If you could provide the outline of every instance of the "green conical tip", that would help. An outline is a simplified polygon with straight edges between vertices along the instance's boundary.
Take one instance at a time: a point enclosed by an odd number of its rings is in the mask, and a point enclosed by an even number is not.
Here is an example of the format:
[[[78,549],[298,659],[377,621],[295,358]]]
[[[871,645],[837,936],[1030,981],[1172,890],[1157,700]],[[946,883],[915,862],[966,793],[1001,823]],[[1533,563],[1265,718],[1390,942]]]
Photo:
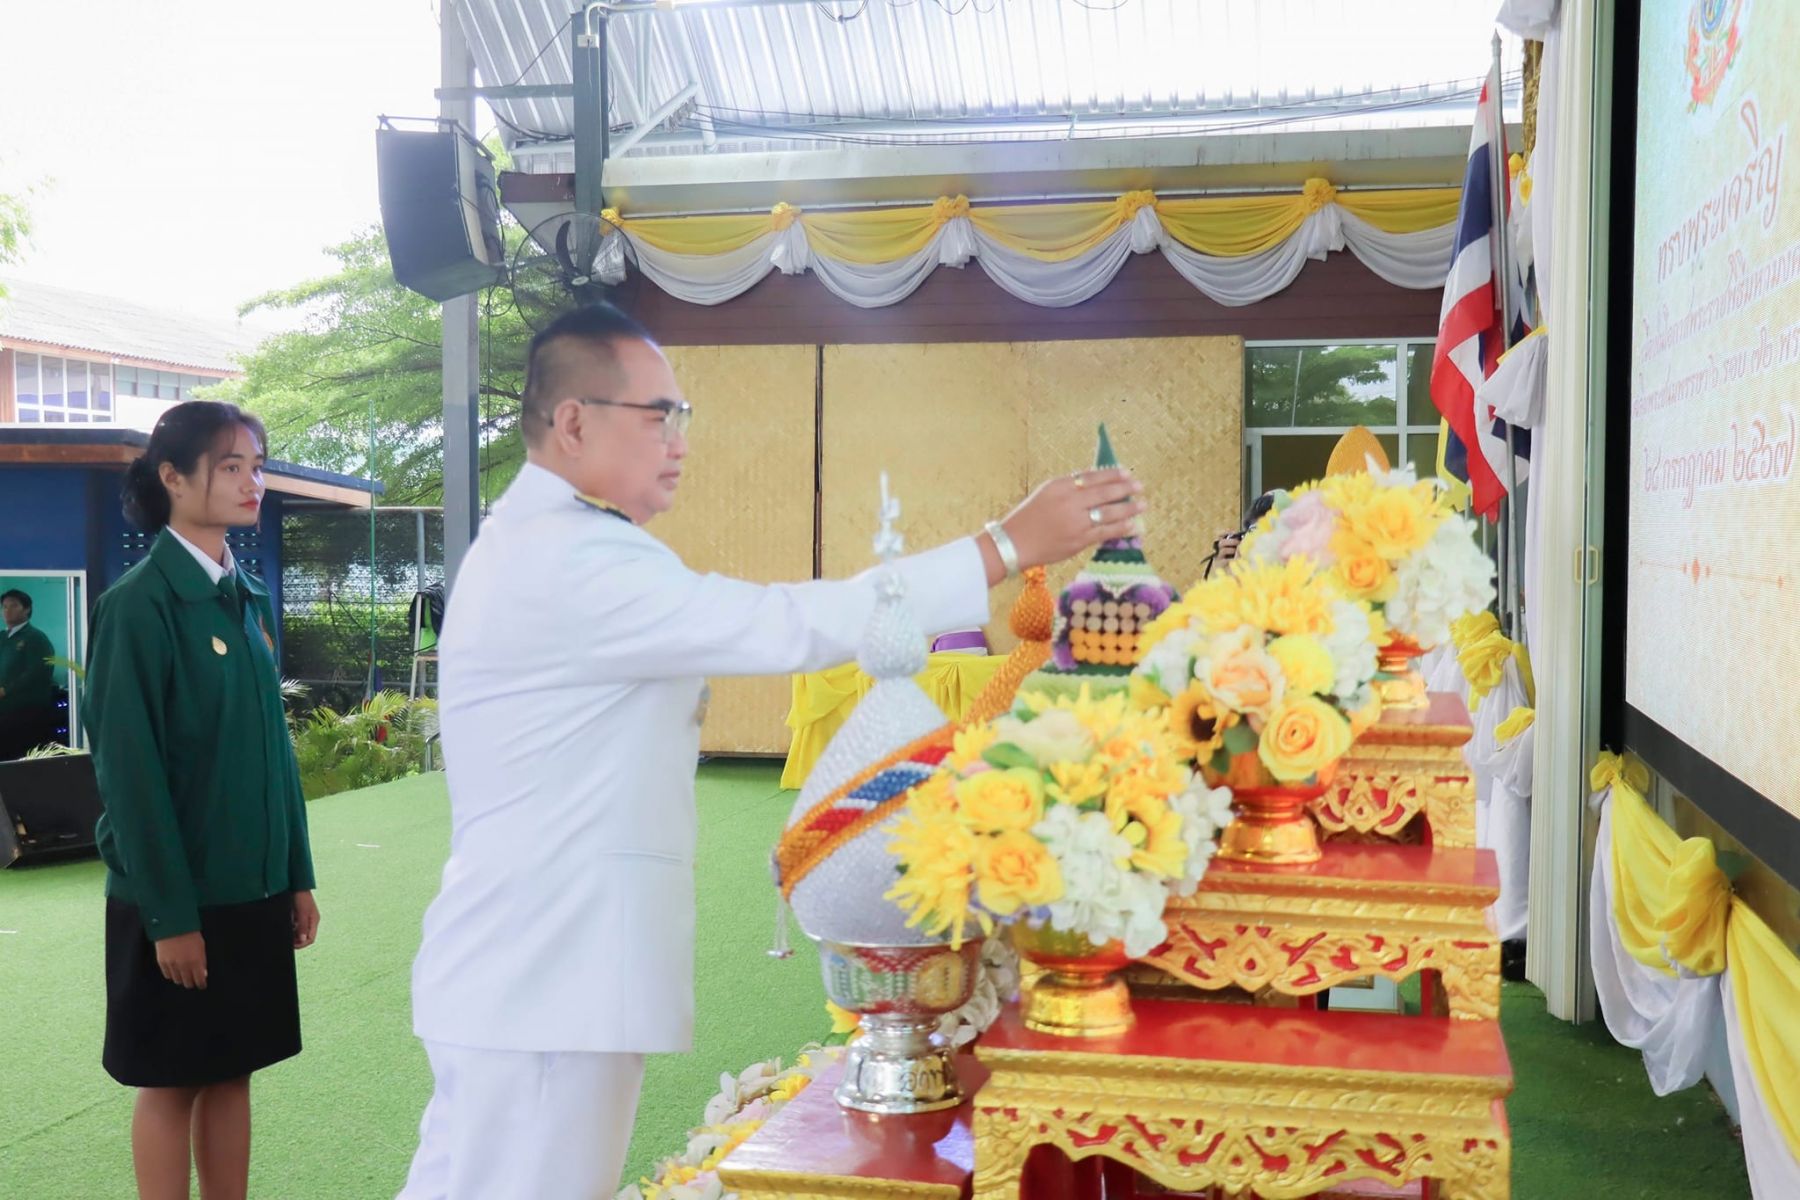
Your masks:
[[[1116,468],[1119,464],[1110,441],[1105,424],[1100,423],[1098,433],[1098,443],[1095,462],[1095,469]]]

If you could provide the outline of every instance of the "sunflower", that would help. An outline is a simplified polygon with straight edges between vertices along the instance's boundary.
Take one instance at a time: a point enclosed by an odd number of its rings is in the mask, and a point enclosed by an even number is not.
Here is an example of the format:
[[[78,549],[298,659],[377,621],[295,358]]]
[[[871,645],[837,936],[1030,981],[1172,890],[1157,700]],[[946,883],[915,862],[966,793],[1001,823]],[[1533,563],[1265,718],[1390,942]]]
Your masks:
[[[1225,732],[1239,721],[1239,713],[1221,709],[1203,687],[1194,684],[1173,699],[1168,709],[1168,724],[1178,752],[1182,757],[1203,762],[1209,760],[1223,744]]]

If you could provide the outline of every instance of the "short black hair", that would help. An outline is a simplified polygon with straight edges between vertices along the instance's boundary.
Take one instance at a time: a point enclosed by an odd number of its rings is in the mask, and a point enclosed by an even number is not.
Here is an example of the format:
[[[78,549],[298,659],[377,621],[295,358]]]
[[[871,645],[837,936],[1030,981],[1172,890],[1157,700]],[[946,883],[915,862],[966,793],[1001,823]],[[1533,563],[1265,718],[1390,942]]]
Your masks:
[[[619,342],[636,340],[655,345],[655,339],[641,323],[609,303],[597,303],[566,312],[534,336],[529,346],[526,384],[523,393],[521,419],[527,441],[536,441],[542,427],[548,424],[552,407],[569,396],[570,378],[579,370],[596,366],[616,373],[618,360],[615,347]]]
[[[7,600],[16,600],[25,610],[28,616],[33,612],[34,606],[31,597],[23,591],[18,589],[10,589],[0,594],[0,602]]]

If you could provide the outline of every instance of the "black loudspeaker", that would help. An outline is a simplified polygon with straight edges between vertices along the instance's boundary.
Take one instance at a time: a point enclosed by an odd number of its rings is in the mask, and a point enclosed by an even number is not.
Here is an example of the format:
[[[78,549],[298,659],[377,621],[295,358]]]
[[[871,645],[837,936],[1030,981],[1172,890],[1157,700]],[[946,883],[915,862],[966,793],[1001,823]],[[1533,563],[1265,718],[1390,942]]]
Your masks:
[[[34,862],[95,853],[95,827],[102,811],[92,757],[86,754],[71,755],[0,762],[0,868],[23,861]]]
[[[493,164],[486,152],[455,124],[444,124],[429,130],[404,130],[384,124],[377,132],[379,197],[383,229],[395,278],[406,287],[438,302],[465,295],[498,283],[504,276],[505,252],[499,229],[499,201]]]

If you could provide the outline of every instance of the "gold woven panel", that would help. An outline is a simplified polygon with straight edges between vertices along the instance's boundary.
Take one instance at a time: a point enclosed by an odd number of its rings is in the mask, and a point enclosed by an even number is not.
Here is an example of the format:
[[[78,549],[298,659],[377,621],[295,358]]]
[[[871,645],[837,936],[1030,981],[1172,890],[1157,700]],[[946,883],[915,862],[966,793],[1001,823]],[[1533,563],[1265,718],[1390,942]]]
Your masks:
[[[850,576],[871,566],[880,471],[886,471],[903,508],[901,525],[909,550],[923,550],[979,531],[985,521],[1005,514],[1027,491],[1027,361],[1034,346],[1016,344],[827,346],[823,366],[822,561],[825,577]],[[1014,642],[1005,622],[1017,586],[994,597],[986,632],[994,652],[1007,652]]]
[[[671,347],[666,350],[680,384],[695,410],[681,490],[674,508],[651,527],[692,568],[760,582],[798,582],[812,578],[815,374],[816,352],[814,346],[751,346],[743,347]],[[710,708],[702,734],[702,749],[709,753],[785,754],[790,737],[784,722],[792,692],[788,677],[713,679]]]
[[[1150,563],[1166,581],[1185,592],[1196,579],[1215,536],[1236,526],[1240,518],[1243,393],[1243,345],[1241,337],[1049,342],[1028,345],[1024,383],[1030,397],[1028,474],[1033,482],[1092,463],[1096,423],[1105,420],[1118,459],[1144,482],[1151,507],[1146,520],[1145,550]],[[1080,563],[1069,563],[1051,571],[1049,585],[1054,594],[1068,584]]]
[[[905,505],[904,527],[910,548],[921,549],[979,530],[982,522],[1005,513],[1042,480],[1092,464],[1096,423],[1106,420],[1118,455],[1152,489],[1146,548],[1153,565],[1180,589],[1193,583],[1215,536],[1236,526],[1241,493],[1243,344],[1239,337],[992,344],[947,344],[827,347],[824,366],[823,561],[826,576],[849,574],[868,566],[877,472],[886,468]],[[1004,620],[1017,586],[994,595],[987,635],[994,652],[1005,653],[1014,643]],[[1071,563],[1051,572],[1052,592],[1066,585],[1080,565]]]

